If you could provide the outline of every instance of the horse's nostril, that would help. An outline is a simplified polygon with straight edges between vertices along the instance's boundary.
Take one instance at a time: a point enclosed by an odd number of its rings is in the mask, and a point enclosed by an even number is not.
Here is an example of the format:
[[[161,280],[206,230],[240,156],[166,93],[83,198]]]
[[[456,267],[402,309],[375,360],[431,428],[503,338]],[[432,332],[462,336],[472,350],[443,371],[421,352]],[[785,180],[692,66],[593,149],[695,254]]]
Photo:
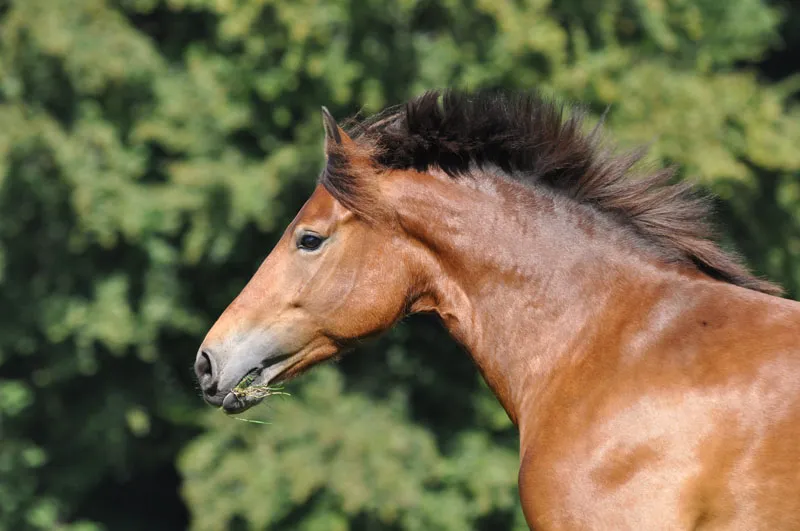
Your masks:
[[[202,389],[206,394],[213,394],[216,392],[217,376],[214,370],[214,364],[212,360],[211,355],[206,349],[201,349],[197,356],[195,364],[195,372]]]
[[[201,351],[199,354],[196,366],[197,375],[201,377],[205,376],[209,376],[213,373],[210,359],[207,352]]]

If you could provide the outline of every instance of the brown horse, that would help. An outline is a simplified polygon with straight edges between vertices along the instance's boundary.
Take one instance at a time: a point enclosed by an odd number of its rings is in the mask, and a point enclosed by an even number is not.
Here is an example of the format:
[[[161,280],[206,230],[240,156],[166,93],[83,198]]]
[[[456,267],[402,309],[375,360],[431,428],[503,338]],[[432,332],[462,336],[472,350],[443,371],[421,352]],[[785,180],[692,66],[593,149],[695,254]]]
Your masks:
[[[687,185],[673,183],[668,169],[630,178],[640,153],[619,156],[603,147],[598,130],[583,135],[579,112],[565,119],[561,108],[535,95],[430,93],[343,130],[324,109],[326,163],[318,187],[258,271],[209,332],[197,356],[196,371],[207,401],[233,414],[253,405],[231,391],[246,376],[262,384],[286,379],[332,356],[357,339],[382,331],[410,312],[436,312],[455,339],[464,345],[520,433],[520,497],[528,525],[542,530],[567,529],[800,529],[800,304],[777,297],[780,289],[755,277],[710,240],[706,204]]]

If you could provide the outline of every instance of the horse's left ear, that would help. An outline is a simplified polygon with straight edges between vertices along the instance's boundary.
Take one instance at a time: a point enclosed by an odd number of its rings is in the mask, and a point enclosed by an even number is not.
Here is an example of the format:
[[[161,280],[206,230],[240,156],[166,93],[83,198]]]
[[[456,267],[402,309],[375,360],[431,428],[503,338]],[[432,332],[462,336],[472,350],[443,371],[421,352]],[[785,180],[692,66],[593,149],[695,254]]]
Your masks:
[[[341,146],[351,140],[349,137],[339,126],[331,114],[325,106],[322,106],[321,113],[322,111],[323,124],[325,131],[325,151],[327,155],[333,146]]]

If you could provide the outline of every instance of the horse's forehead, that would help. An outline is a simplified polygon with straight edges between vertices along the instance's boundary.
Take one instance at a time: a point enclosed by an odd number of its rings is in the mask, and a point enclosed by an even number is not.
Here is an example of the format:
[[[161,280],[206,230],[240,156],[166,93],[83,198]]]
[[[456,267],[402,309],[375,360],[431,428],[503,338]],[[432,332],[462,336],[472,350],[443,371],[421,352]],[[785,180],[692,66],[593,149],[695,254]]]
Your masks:
[[[322,185],[318,185],[314,191],[300,211],[298,217],[298,221],[311,221],[317,219],[328,219],[342,214],[343,208],[329,192]]]

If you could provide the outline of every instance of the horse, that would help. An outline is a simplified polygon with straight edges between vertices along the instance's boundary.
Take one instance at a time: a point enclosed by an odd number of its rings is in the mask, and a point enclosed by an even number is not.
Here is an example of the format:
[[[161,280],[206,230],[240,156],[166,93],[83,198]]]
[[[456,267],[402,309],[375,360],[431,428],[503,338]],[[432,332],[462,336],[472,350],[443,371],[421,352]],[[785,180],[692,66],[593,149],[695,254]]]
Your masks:
[[[208,332],[196,356],[195,369],[206,402],[235,415],[258,402],[233,391],[244,380],[266,385],[289,379],[416,312],[434,313],[470,357],[520,433],[519,497],[527,524],[536,530],[640,529],[800,529],[800,303],[781,297],[781,288],[751,274],[738,257],[716,244],[709,195],[675,176],[675,169],[644,162],[645,150],[621,151],[609,143],[601,125],[585,129],[586,111],[533,92],[445,91],[429,91],[403,104],[340,126],[323,106],[325,162],[314,191],[261,266]]]

